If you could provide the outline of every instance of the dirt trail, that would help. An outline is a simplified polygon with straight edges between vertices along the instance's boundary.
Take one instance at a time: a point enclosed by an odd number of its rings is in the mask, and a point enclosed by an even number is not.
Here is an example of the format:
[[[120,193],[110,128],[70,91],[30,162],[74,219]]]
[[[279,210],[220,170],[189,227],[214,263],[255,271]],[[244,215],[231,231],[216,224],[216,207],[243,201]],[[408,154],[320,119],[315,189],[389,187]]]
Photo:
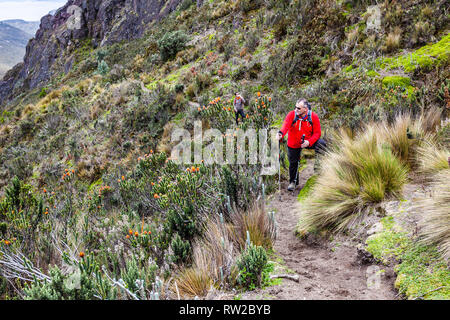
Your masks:
[[[307,168],[302,171],[299,186],[293,193],[286,191],[287,184],[282,186],[281,202],[278,193],[274,197],[266,210],[276,209],[277,231],[277,238],[274,245],[275,255],[283,260],[282,266],[300,276],[299,282],[283,278],[281,284],[266,288],[244,293],[241,299],[283,299],[288,300],[354,299],[362,300],[371,299],[396,299],[396,293],[393,284],[395,277],[393,271],[386,267],[374,265],[362,265],[358,258],[356,244],[350,241],[349,237],[337,237],[332,241],[301,241],[294,233],[295,227],[298,221],[297,195],[307,180],[313,173],[312,163],[308,163]],[[383,271],[376,286],[368,286],[368,278],[371,279],[376,270]],[[286,270],[279,270],[279,273],[286,273]]]

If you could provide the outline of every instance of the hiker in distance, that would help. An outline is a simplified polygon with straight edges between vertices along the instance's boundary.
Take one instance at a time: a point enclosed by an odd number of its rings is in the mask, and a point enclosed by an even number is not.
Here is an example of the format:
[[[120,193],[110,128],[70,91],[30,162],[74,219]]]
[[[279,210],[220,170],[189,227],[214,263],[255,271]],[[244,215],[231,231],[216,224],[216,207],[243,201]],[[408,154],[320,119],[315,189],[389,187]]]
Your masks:
[[[326,142],[321,138],[321,130],[319,118],[316,113],[311,111],[311,107],[307,100],[304,99],[300,99],[296,102],[295,109],[287,114],[281,129],[278,133],[278,139],[281,140],[288,133],[288,140],[287,144],[288,148],[289,172],[289,183],[288,190],[291,191],[298,185],[298,166],[302,149],[302,148],[313,149],[315,150],[316,158],[314,167],[315,171],[318,169],[318,159],[317,155],[321,155],[324,153],[326,146]]]
[[[243,109],[244,109],[245,99],[241,96],[239,92],[236,92],[233,104],[236,117],[236,125],[238,125],[238,119],[240,114],[242,118],[242,122],[244,120],[245,116]]]

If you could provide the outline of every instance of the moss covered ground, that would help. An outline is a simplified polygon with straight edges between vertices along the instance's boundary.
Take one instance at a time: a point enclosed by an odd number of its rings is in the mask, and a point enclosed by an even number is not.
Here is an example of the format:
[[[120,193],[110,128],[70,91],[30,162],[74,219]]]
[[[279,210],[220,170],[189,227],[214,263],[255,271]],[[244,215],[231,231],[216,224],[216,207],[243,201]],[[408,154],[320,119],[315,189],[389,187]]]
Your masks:
[[[374,257],[378,261],[384,264],[395,264],[395,270],[397,277],[395,283],[395,288],[408,299],[442,300],[446,300],[450,299],[450,271],[445,262],[438,253],[435,246],[426,246],[422,244],[415,238],[411,238],[409,234],[398,226],[391,215],[381,219],[383,230],[373,235],[366,240],[367,249]]]

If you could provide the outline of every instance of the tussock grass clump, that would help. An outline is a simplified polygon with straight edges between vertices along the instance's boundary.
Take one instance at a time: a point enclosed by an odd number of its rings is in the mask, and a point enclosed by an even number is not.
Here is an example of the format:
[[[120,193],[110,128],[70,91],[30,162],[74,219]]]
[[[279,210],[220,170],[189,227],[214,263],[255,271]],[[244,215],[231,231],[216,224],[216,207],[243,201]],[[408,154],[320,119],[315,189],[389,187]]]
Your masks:
[[[448,261],[450,260],[450,183],[450,170],[447,163],[447,169],[442,170],[434,176],[432,197],[421,201],[419,206],[422,210],[423,214],[422,218],[419,224],[420,228],[420,233],[422,237],[422,241],[426,244],[436,244],[443,257]]]
[[[436,131],[439,127],[441,122],[441,117],[442,111],[432,106],[428,111],[423,113],[418,117],[414,119],[408,114],[402,114],[397,116],[394,123],[390,125],[383,123],[378,124],[378,132],[384,137],[382,137],[391,147],[392,152],[406,165],[410,167],[415,167],[418,163],[420,149],[425,147],[428,150],[432,150],[425,146],[429,144],[437,150],[436,137]]]
[[[178,288],[178,292],[182,297],[186,297],[186,296],[191,298],[196,296],[200,297],[205,296],[211,287],[213,282],[209,275],[202,270],[196,267],[192,267],[181,270],[176,281],[177,286],[175,288],[175,282],[172,291],[176,292],[176,288]]]
[[[300,204],[303,214],[298,226],[299,233],[303,234],[308,231],[318,229],[329,229],[333,231],[341,231],[349,227],[356,222],[376,204],[390,197],[398,197],[407,179],[408,168],[412,168],[422,173],[431,174],[448,167],[449,151],[436,143],[436,130],[439,126],[441,111],[434,108],[413,120],[409,114],[398,115],[393,124],[381,123],[367,125],[354,136],[342,129],[333,137],[336,142],[334,147],[323,160],[323,169],[309,197]]]
[[[260,205],[255,203],[248,211],[236,211],[232,215],[229,223],[222,217],[209,219],[206,223],[203,236],[193,244],[192,267],[179,270],[176,280],[180,296],[197,297],[206,296],[212,287],[224,287],[242,281],[242,260],[241,252],[247,252],[247,230],[249,235],[252,246],[260,250],[271,249],[275,238],[275,222],[264,210]],[[253,284],[260,285],[262,281],[258,278]],[[173,284],[171,292],[176,293],[176,289]]]
[[[371,205],[378,203],[387,198],[398,196],[407,179],[407,168],[396,154],[402,154],[392,141],[398,141],[395,137],[396,131],[389,127],[383,127],[379,125],[371,124],[353,138],[343,130],[337,133],[335,146],[323,160],[321,172],[309,197],[300,204],[303,213],[298,226],[298,233],[303,234],[314,229],[328,229],[332,231],[342,231],[349,227],[369,211]],[[389,130],[391,138],[387,140],[385,130]]]
[[[449,167],[448,160],[450,156],[450,150],[444,147],[439,146],[436,140],[435,135],[427,134],[417,148],[416,159],[418,166],[418,170],[426,176],[436,173]]]
[[[414,146],[415,140],[410,139],[408,136],[409,129],[412,125],[413,122],[408,114],[397,116],[395,122],[391,125],[387,125],[384,123],[378,124],[378,132],[383,135],[383,139],[391,146],[391,149],[395,156],[397,156],[402,162],[404,164],[410,165],[413,161],[412,155],[414,154]],[[416,130],[420,131],[419,129]]]
[[[390,32],[387,36],[385,40],[385,44],[383,48],[385,52],[391,52],[399,48],[400,47],[402,30],[400,28],[396,27],[393,32]]]
[[[429,133],[435,133],[441,124],[442,110],[438,108],[433,106],[426,112],[421,114],[419,118],[416,119],[413,124],[413,129],[417,135]]]
[[[234,262],[235,248],[232,241],[232,236],[229,227],[218,219],[213,220],[209,220],[204,233],[203,238],[197,241],[194,247],[193,256],[196,266],[209,274],[213,280],[217,283],[223,282],[227,276],[231,273],[231,267]]]
[[[192,266],[187,268],[182,268],[178,273],[175,280],[178,287],[178,293],[176,288],[173,284],[172,289],[173,294],[179,294],[183,297],[187,297],[192,298],[196,296],[201,297],[206,296],[210,289],[223,283],[225,277],[231,273],[231,267],[233,263],[233,245],[230,239],[229,228],[218,219],[210,219],[206,222],[204,236],[194,242],[192,252]]]
[[[240,248],[244,248],[247,240],[247,230],[249,233],[251,242],[255,245],[264,247],[266,249],[272,249],[273,242],[275,238],[275,223],[260,205],[255,204],[246,212],[240,212],[232,214],[232,219],[233,223],[232,228],[233,239]]]

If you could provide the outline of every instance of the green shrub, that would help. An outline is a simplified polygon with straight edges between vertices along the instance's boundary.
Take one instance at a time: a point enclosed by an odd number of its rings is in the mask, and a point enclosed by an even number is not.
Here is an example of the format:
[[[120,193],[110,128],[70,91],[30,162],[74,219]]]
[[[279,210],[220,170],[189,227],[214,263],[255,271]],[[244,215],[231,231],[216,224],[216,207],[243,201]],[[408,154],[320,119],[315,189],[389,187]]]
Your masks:
[[[6,222],[8,227],[4,229],[5,238],[16,237],[25,247],[25,253],[36,254],[33,250],[37,244],[35,240],[37,236],[35,233],[39,228],[42,222],[44,213],[43,203],[43,199],[35,195],[32,191],[32,185],[24,184],[16,175],[12,180],[10,185],[5,188],[5,198],[0,203],[0,222]]]
[[[161,57],[162,61],[166,61],[175,57],[178,52],[184,49],[186,44],[189,40],[187,35],[183,31],[179,30],[180,31],[169,32],[165,33],[163,37],[157,42]]]
[[[171,244],[173,252],[172,261],[177,264],[179,264],[187,262],[190,256],[191,248],[189,241],[185,240],[182,240],[179,235],[180,234],[176,234]]]
[[[164,126],[169,121],[169,112],[174,103],[175,95],[174,93],[163,85],[158,84],[156,88],[149,94],[138,88],[133,92],[133,99],[129,102],[125,111],[125,115],[124,124],[127,131],[138,131],[145,130],[154,138],[161,134]]]
[[[126,285],[126,288],[136,295],[138,298],[144,299],[148,296],[145,292],[145,288],[150,288],[155,281],[157,266],[154,264],[144,264],[144,266],[140,266],[139,262],[134,257],[126,262],[126,268],[121,270],[121,277]]]
[[[101,60],[101,61],[98,65],[97,71],[100,75],[105,76],[109,71],[109,67],[107,63],[103,60]]]
[[[247,48],[250,53],[253,53],[258,46],[260,41],[260,35],[255,31],[257,30],[253,30],[247,34],[246,45]]]
[[[250,11],[258,9],[262,4],[262,1],[260,0],[239,0],[238,5],[239,10],[243,12],[243,13],[247,13]]]
[[[48,92],[48,88],[44,87],[43,87],[40,92],[39,94],[39,98],[42,98],[46,96]]]
[[[70,275],[64,275],[60,269],[56,266],[50,270],[50,274],[51,280],[48,282],[43,281],[41,282],[37,281],[33,282],[29,288],[25,288],[26,300],[91,300],[95,299],[96,293],[93,280],[84,273],[76,273],[72,274],[74,282],[70,281]]]
[[[180,11],[183,11],[188,9],[196,2],[193,0],[183,0],[179,6]]]
[[[184,90],[184,86],[183,84],[179,84],[179,83],[175,85],[175,89],[174,87],[176,93],[182,93]]]
[[[260,286],[262,282],[262,274],[263,270],[266,266],[268,259],[266,251],[263,247],[250,244],[237,260],[236,265],[239,270],[238,283],[242,286],[251,290],[255,288]]]
[[[167,230],[171,235],[175,233],[180,236],[184,239],[192,239],[199,231],[196,225],[196,220],[195,213],[194,209],[192,205],[187,204],[185,208],[179,212],[174,210],[170,210],[167,214]]]
[[[19,122],[19,134],[20,138],[22,138],[26,137],[34,132],[35,128],[35,126],[34,122],[30,119],[26,119]]]
[[[103,62],[105,58],[108,54],[108,51],[104,49],[103,49],[96,51],[96,59],[98,64],[102,63],[101,62],[102,60]]]

